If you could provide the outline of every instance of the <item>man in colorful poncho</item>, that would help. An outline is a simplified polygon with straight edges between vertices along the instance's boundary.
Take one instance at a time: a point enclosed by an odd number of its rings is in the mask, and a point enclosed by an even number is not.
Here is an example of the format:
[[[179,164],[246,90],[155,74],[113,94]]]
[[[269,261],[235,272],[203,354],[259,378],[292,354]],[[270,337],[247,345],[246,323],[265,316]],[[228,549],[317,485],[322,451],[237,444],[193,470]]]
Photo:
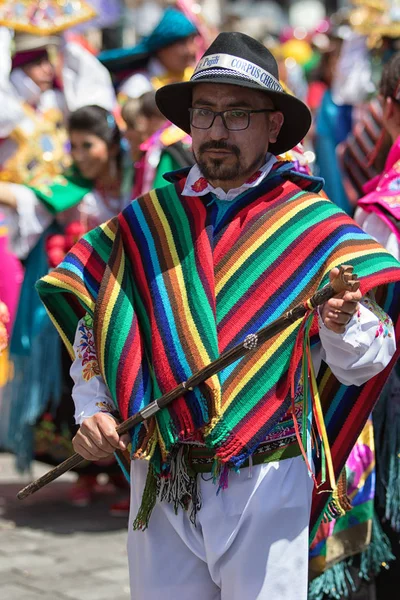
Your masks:
[[[75,450],[88,459],[99,459],[116,449],[130,451],[131,505],[128,548],[132,599],[151,599],[306,600],[309,539],[324,514],[342,514],[347,502],[339,476],[388,374],[396,353],[395,330],[399,305],[400,264],[321,193],[322,180],[294,172],[293,165],[275,158],[302,140],[310,125],[310,114],[304,103],[282,91],[275,59],[260,43],[240,33],[220,33],[199,63],[189,83],[170,84],[157,92],[158,106],[168,119],[192,135],[196,166],[171,175],[171,184],[136,199],[122,214],[86,235],[67,256],[63,263],[38,283],[38,292],[74,359],[76,421],[82,425],[74,441]],[[113,416],[124,419],[174,387],[226,351],[316,292],[343,263],[352,264],[360,278],[362,291],[345,293],[293,324],[260,347],[189,392],[120,440]]]

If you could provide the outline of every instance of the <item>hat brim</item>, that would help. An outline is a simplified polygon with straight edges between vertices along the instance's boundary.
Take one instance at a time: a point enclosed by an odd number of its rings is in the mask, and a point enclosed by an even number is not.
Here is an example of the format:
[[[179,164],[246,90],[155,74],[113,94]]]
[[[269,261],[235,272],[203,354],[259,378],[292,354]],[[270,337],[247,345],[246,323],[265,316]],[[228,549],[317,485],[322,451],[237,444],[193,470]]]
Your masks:
[[[61,37],[56,35],[42,36],[29,35],[16,39],[14,51],[16,53],[27,52],[35,50],[45,50],[51,46],[60,46],[61,42]]]
[[[189,134],[191,133],[189,109],[192,104],[192,93],[194,86],[203,83],[223,84],[236,85],[265,92],[272,101],[277,111],[281,111],[284,116],[284,122],[276,142],[270,144],[268,150],[275,155],[281,154],[291,149],[303,140],[310,128],[312,119],[310,111],[304,103],[295,97],[284,92],[278,92],[262,89],[259,84],[243,80],[234,80],[228,77],[208,78],[204,77],[199,81],[192,81],[167,85],[157,90],[156,95],[157,106],[167,119]]]

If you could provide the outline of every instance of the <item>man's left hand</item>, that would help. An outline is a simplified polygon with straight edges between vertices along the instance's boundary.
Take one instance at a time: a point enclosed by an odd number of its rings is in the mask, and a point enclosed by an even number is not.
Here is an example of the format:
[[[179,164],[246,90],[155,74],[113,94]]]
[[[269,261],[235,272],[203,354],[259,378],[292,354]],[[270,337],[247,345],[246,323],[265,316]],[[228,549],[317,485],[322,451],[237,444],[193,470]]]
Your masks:
[[[336,333],[341,334],[345,332],[346,326],[358,309],[358,303],[362,297],[361,290],[354,291],[356,292],[345,291],[335,296],[324,304],[320,312],[322,320],[325,326]],[[339,274],[339,269],[335,268],[330,271],[330,281]]]

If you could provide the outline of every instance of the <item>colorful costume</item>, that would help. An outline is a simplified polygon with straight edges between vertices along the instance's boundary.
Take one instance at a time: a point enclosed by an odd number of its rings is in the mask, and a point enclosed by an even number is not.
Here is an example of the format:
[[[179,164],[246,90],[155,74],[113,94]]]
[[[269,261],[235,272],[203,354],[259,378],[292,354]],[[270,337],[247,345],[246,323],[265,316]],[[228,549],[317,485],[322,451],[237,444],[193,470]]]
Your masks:
[[[191,151],[191,138],[182,131],[173,125],[167,124],[163,128],[159,130],[143,143],[140,147],[143,154],[139,161],[135,164],[135,174],[133,194],[133,198],[137,197],[155,188],[161,187],[167,184],[167,181],[163,178],[164,174],[192,165],[195,160]]]
[[[110,393],[109,400],[124,418],[174,386],[224,350],[267,323],[304,297],[324,282],[331,267],[345,261],[353,263],[363,280],[364,290],[398,275],[398,264],[329,202],[305,190],[309,187],[316,190],[319,183],[291,175],[290,164],[278,163],[268,176],[233,202],[216,203],[211,195],[187,197],[182,195],[186,178],[133,202],[122,215],[82,239],[62,264],[37,285],[41,295],[71,353],[78,321],[87,312],[91,315],[99,369]],[[132,454],[150,459],[149,475],[135,527],[145,527],[157,492],[176,506],[185,506],[196,513],[196,459],[212,470],[223,489],[236,476],[227,467],[240,468],[266,438],[270,441],[261,460],[268,461],[300,454],[290,413],[283,419],[291,404],[290,373],[295,374],[295,389],[299,389],[302,351],[292,356],[301,326],[299,322],[252,356],[234,365],[161,413],[149,428],[139,427],[132,434]],[[337,476],[358,433],[355,425],[361,413],[367,416],[375,395],[370,394],[382,377],[378,376],[360,388],[342,386],[324,365],[319,374],[325,417]],[[293,241],[297,260],[291,252],[279,253],[279,239],[288,247],[288,217],[294,214]],[[300,250],[307,239],[307,253],[311,244],[318,248],[319,258],[311,271]],[[329,496],[316,494],[312,522],[317,524]],[[293,293],[273,288],[274,274],[285,272]],[[182,459],[178,451],[181,442],[207,445]],[[185,459],[189,478],[178,484],[177,462],[185,469]],[[379,273],[368,275],[371,264],[388,266]],[[352,421],[346,421],[348,403],[354,405]],[[266,235],[280,225],[286,233],[281,239],[278,233]],[[301,394],[296,401],[296,417],[302,414]],[[313,455],[317,473],[323,465],[318,457]],[[164,483],[154,488],[153,477]],[[290,278],[288,266],[298,277]],[[244,295],[239,281],[249,290]],[[191,186],[200,190],[201,180]],[[300,226],[301,214],[307,222]],[[174,230],[179,221],[180,233]],[[295,239],[303,239],[299,247]]]
[[[193,68],[188,68],[181,74],[168,73],[164,66],[156,57],[157,51],[187,37],[199,34],[193,22],[180,11],[169,6],[165,11],[160,21],[148,37],[144,38],[138,45],[131,48],[127,48],[104,51],[99,55],[99,59],[113,74],[118,87],[120,101],[124,102],[127,98],[138,98],[146,92],[156,89],[175,81],[187,81],[193,73]]]
[[[258,348],[175,401],[131,432],[131,513],[128,545],[132,598],[169,598],[204,598],[305,600],[307,592],[309,527],[317,526],[324,512],[342,515],[348,503],[336,482],[389,372],[398,334],[400,264],[321,193],[322,181],[294,171],[293,166],[267,154],[265,162],[236,189],[213,188],[197,165],[172,177],[173,184],[152,191],[132,202],[120,215],[87,235],[71,250],[62,264],[39,282],[36,288],[71,355],[75,357],[77,414],[79,421],[108,407],[96,406],[96,395],[88,393],[94,380],[100,394],[124,419],[170,390],[229,349],[310,296],[327,282],[332,267],[350,262],[360,277],[362,294],[379,287],[379,300],[396,322],[367,297],[342,334],[336,335],[313,310]],[[192,89],[199,82],[237,85],[266,92],[285,118],[276,140],[267,147],[275,155],[289,150],[303,138],[310,124],[310,113],[303,103],[282,91],[276,63],[269,51],[256,41],[238,32],[220,34],[200,61],[190,82],[167,86],[157,91],[157,104],[165,116],[189,133]],[[83,370],[82,342],[88,350],[89,369]],[[318,485],[311,512],[312,476]]]
[[[400,387],[399,360],[373,413],[374,430],[376,443],[377,485],[375,503],[385,531],[390,540],[391,548],[395,558],[399,561],[400,519],[400,469],[399,465],[400,445],[400,423],[399,419]],[[365,195],[359,202],[355,217],[358,222],[394,256],[400,261],[400,197],[398,193],[400,189],[400,138],[398,138],[389,152],[383,173],[364,186]],[[385,597],[399,582],[397,562],[393,562],[388,572],[384,572],[377,582],[377,594]]]
[[[68,27],[92,17],[94,13],[84,2],[62,4],[48,0],[37,6],[29,2],[3,2],[0,9],[0,50],[2,58],[0,65],[0,102],[2,109],[0,116],[0,182],[36,186],[55,181],[70,164],[69,148],[65,120],[69,112],[87,104],[87,89],[91,89],[91,101],[109,110],[113,110],[116,100],[109,73],[91,53],[76,43],[66,43],[62,50],[63,62],[61,71],[63,91],[55,80],[52,88],[44,91],[25,73],[24,67],[35,61],[50,58],[50,48],[61,43],[56,34]],[[37,334],[46,317],[31,297],[35,278],[46,272],[48,266],[43,244],[39,243],[32,256],[28,256],[52,220],[50,215],[36,207],[33,194],[28,189],[16,186],[22,195],[19,202],[19,216],[7,214],[4,224],[9,240],[1,238],[2,285],[7,288],[2,298],[9,304],[12,325],[22,281],[22,268],[19,261],[5,249],[8,243],[19,258],[25,261],[25,280],[19,311],[18,331],[12,339],[11,346],[15,352],[15,340],[20,334],[25,341],[17,343],[18,351],[25,357],[31,350],[31,337]],[[50,375],[33,368],[32,386],[27,388],[35,397],[31,406],[41,405],[41,392],[47,400],[50,393],[57,395],[58,368],[54,370],[54,389]],[[7,445],[10,399],[8,394],[1,402],[1,420],[0,445]],[[25,414],[32,425],[38,413],[28,410]],[[19,381],[12,384],[17,389],[24,374],[15,367],[15,372]],[[43,389],[40,384],[35,392],[33,381],[40,382],[41,376],[46,383]],[[28,464],[32,455],[21,448]],[[49,352],[49,361],[57,358]],[[25,363],[25,377],[30,373]],[[31,446],[31,441],[26,437],[27,447]],[[25,394],[18,402],[30,397]],[[40,365],[40,354],[35,356]],[[34,313],[38,319],[31,318]]]
[[[379,99],[375,98],[357,109],[358,115],[352,130],[345,140],[339,144],[337,151],[344,189],[351,206],[355,207],[359,199],[364,195],[363,186],[381,172],[383,167],[382,156],[386,157],[390,147],[386,139],[382,137],[383,128],[382,121],[382,110]]]
[[[336,149],[339,143],[345,139],[351,128],[351,121],[352,107],[348,105],[338,106],[333,100],[331,91],[327,90],[324,95],[320,106],[316,116],[315,135],[315,146],[317,173],[325,180],[324,188],[329,198],[337,204],[342,209],[351,214],[352,208],[349,203],[340,177],[338,175],[339,169],[339,165],[336,153]]]
[[[65,249],[69,248],[80,235],[116,214],[131,200],[132,173],[128,164],[119,197],[105,198],[94,187],[93,183],[82,178],[76,170],[72,168],[49,183],[44,182],[37,188],[13,185],[12,189],[17,201],[17,212],[9,214],[8,220],[14,249],[25,261],[26,273],[22,289],[15,330],[11,340],[10,351],[15,367],[15,377],[6,390],[7,401],[2,414],[7,426],[5,446],[16,454],[18,467],[23,470],[28,467],[35,452],[37,457],[50,463],[66,458],[71,452],[71,434],[66,422],[72,415],[72,406],[69,411],[61,406],[62,414],[54,421],[54,415],[62,397],[66,396],[66,404],[71,405],[69,386],[61,387],[63,363],[68,374],[68,359],[62,361],[60,344],[34,289],[35,281],[49,271],[49,264],[54,266],[53,253],[61,248],[55,248],[55,242],[61,237]],[[47,411],[49,416],[36,427],[36,421]],[[71,242],[63,235],[69,231]],[[9,410],[9,418],[4,417]],[[49,368],[43,369],[45,363]]]
[[[400,447],[398,418],[399,380],[395,368],[373,413],[373,418],[361,435],[346,465],[347,476],[351,486],[349,493],[353,507],[345,517],[322,525],[313,543],[310,555],[311,571],[315,576],[325,570],[324,574],[312,583],[310,595],[311,600],[326,598],[340,598],[354,588],[353,577],[357,576],[366,581],[375,576],[393,559],[397,549],[396,536],[400,524],[398,499],[400,480],[398,466],[398,458]],[[399,138],[390,150],[383,172],[364,185],[365,196],[360,199],[354,218],[366,232],[381,243],[396,259],[400,259],[400,234],[398,225],[400,216],[400,141]],[[383,532],[376,511],[376,506],[390,526],[386,525]],[[396,563],[392,563],[388,576],[395,577]],[[353,567],[354,558],[358,554],[358,568]],[[386,533],[392,537],[391,546]]]
[[[65,119],[68,113],[77,109],[87,103],[87,88],[91,88],[91,102],[112,111],[115,105],[115,98],[109,74],[96,58],[77,43],[67,43],[63,50],[63,92],[56,86],[43,92],[24,72],[22,66],[28,63],[39,52],[41,56],[47,54],[46,45],[55,38],[36,38],[32,36],[19,34],[18,39],[22,48],[36,45],[34,50],[21,51],[15,55],[11,64],[11,37],[8,30],[0,27],[0,51],[5,58],[0,69],[0,100],[5,108],[0,116],[0,180],[15,183],[35,185],[47,176],[53,177],[61,173],[70,164],[69,147],[65,125]]]

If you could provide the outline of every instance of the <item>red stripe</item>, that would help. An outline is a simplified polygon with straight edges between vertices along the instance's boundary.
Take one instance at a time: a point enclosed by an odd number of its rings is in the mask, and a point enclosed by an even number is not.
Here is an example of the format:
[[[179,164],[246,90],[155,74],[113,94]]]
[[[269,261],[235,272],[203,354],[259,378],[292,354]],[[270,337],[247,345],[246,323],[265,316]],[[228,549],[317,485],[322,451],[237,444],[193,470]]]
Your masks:
[[[309,254],[310,247],[316,248],[327,236],[339,226],[343,216],[339,215],[318,225],[318,230],[314,226],[304,238],[294,246],[293,251],[289,254],[281,256],[281,261],[278,270],[274,261],[273,267],[267,270],[255,283],[255,288],[253,292],[245,297],[245,301],[236,303],[233,309],[235,312],[235,318],[229,313],[224,319],[224,323],[219,330],[219,337],[222,350],[226,348],[261,308],[266,305],[271,296],[287,282],[304,262]],[[242,318],[237,318],[239,313]],[[273,276],[273,285],[271,280]]]
[[[297,190],[300,192],[301,190],[291,182],[287,181],[279,188],[275,188],[264,195],[256,198],[252,204],[243,206],[241,210],[236,214],[231,222],[227,227],[214,249],[214,262],[217,266],[220,261],[231,249],[238,240],[247,226],[261,214],[265,213],[266,208],[265,204],[269,203],[268,210],[272,210],[278,204],[284,201],[286,195]]]
[[[127,249],[129,257],[135,269],[135,278],[138,284],[150,323],[152,350],[152,360],[155,373],[163,372],[163,382],[169,381],[168,389],[161,386],[161,391],[163,394],[169,391],[179,384],[172,371],[168,356],[155,319],[153,303],[140,253],[138,248],[131,234],[128,222],[123,218],[120,219],[121,226],[127,236],[130,236],[132,242]],[[182,435],[184,435],[184,430],[194,431],[194,423],[191,418],[190,411],[184,398],[182,397],[175,400],[171,405],[170,409],[177,426],[180,427]],[[135,348],[133,344],[132,348],[133,352]]]
[[[350,408],[348,416],[342,426],[339,434],[331,446],[332,456],[335,467],[335,474],[337,478],[342,470],[349,455],[349,451],[355,444],[361,430],[361,424],[363,428],[383,387],[387,380],[394,365],[400,357],[400,318],[397,322],[395,333],[397,342],[397,347],[396,352],[389,365],[380,373],[367,382],[364,386],[361,393],[358,397],[356,403]],[[317,494],[314,489],[311,517],[310,523],[312,528],[321,517],[328,499],[326,494]],[[376,275],[368,278],[369,290],[376,285],[369,285],[376,279]],[[316,475],[319,482],[321,475],[320,470]],[[382,274],[377,278],[382,279]]]

